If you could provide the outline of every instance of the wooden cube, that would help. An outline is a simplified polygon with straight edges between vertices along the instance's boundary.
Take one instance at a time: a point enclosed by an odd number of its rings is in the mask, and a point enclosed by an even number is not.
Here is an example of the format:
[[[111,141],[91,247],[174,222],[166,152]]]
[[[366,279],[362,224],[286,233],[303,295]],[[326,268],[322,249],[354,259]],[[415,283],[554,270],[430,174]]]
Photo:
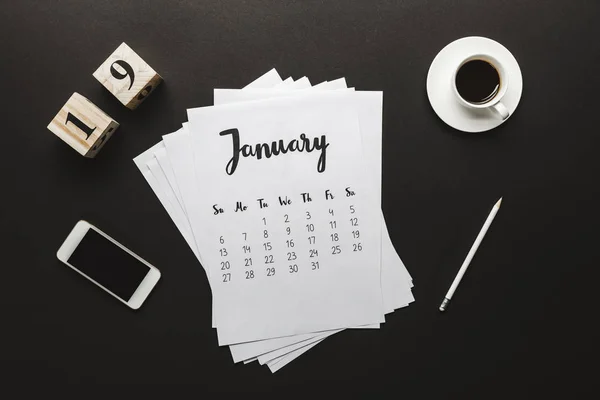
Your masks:
[[[86,157],[93,158],[97,154],[119,126],[119,124],[85,97],[77,93],[73,94],[48,126],[49,130],[59,137],[73,148]]]
[[[123,104],[130,109],[135,109],[162,81],[162,77],[153,69],[137,54],[126,44],[122,43],[92,75],[103,85]]]

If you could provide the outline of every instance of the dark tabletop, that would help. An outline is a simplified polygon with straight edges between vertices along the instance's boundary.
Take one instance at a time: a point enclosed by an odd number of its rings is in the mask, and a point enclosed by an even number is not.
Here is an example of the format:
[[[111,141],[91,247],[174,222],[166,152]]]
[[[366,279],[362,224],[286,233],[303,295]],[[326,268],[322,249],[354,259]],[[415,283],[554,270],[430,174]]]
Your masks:
[[[338,394],[385,391],[393,398],[523,398],[562,393],[574,396],[590,390],[597,371],[598,261],[598,179],[600,59],[600,2],[596,0],[552,0],[242,1],[4,1],[0,7],[0,68],[2,124],[1,182],[0,366],[3,383],[195,383],[204,386],[193,393],[198,397],[209,391],[276,391],[281,396],[308,388],[316,396],[332,389]],[[212,104],[213,87],[241,87],[274,66],[285,76],[308,77],[315,83],[344,76],[356,89],[384,91],[383,207],[393,242],[415,280],[416,303],[389,316],[381,330],[348,330],[331,337],[274,375],[258,364],[234,366],[228,348],[219,348],[211,324],[211,294],[204,272],[131,159],[180,126],[188,107]],[[433,57],[450,41],[469,35],[487,36],[505,45],[520,62],[525,88],[519,107],[507,123],[485,134],[463,134],[445,125],[431,109],[425,91],[426,74]],[[55,259],[55,252],[78,219],[89,220],[159,268],[164,277],[141,310],[134,312],[100,291]],[[74,91],[81,93],[122,124],[95,160],[82,157],[45,128]],[[91,76],[97,67],[124,40],[164,77],[165,81],[136,111],[127,110]],[[445,315],[436,310],[490,209],[501,195],[504,203]]]

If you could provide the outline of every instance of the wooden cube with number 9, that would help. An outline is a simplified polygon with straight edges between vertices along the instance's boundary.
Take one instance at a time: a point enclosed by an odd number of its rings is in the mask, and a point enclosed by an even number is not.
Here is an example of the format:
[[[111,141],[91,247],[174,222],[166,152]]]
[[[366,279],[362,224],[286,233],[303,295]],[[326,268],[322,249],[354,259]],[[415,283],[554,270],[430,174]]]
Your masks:
[[[92,75],[104,86],[123,104],[128,108],[134,110],[162,81],[162,77],[153,69],[136,53],[127,45],[127,44],[122,43],[104,62]]]
[[[89,158],[95,157],[96,155],[119,126],[119,124],[85,97],[77,93],[73,94],[48,126],[48,129],[81,154]]]

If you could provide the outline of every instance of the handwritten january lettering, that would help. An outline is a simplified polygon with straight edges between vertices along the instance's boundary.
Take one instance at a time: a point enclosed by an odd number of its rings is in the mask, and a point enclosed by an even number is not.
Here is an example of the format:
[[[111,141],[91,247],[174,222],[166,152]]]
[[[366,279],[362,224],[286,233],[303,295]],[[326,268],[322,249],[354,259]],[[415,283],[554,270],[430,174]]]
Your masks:
[[[317,165],[317,171],[320,173],[324,172],[326,167],[326,150],[329,145],[326,139],[326,135],[321,135],[321,138],[316,137],[311,140],[304,133],[300,134],[299,139],[293,139],[288,143],[284,145],[284,140],[280,140],[269,143],[260,143],[253,145],[244,144],[240,146],[239,129],[228,129],[219,133],[220,136],[224,136],[231,135],[233,147],[233,154],[226,166],[226,171],[228,175],[232,175],[235,171],[239,162],[240,154],[244,157],[255,157],[258,161],[264,157],[269,158],[290,152],[311,152],[316,150],[321,152]]]

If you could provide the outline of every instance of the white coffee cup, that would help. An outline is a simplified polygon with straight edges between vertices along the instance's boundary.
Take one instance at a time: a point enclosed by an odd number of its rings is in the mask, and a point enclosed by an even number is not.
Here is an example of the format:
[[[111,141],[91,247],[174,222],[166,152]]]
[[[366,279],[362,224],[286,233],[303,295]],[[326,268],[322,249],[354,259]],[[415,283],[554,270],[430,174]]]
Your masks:
[[[498,60],[492,56],[487,54],[474,54],[461,61],[457,67],[452,77],[452,86],[457,99],[463,106],[472,109],[487,109],[491,110],[503,120],[507,119],[511,115],[508,109],[501,101],[507,91],[509,82],[508,76],[506,70]],[[474,60],[481,60],[487,62],[497,71],[499,78],[499,87],[495,95],[490,99],[484,102],[478,103],[469,102],[461,96],[456,85],[456,80],[459,70],[467,63]]]

